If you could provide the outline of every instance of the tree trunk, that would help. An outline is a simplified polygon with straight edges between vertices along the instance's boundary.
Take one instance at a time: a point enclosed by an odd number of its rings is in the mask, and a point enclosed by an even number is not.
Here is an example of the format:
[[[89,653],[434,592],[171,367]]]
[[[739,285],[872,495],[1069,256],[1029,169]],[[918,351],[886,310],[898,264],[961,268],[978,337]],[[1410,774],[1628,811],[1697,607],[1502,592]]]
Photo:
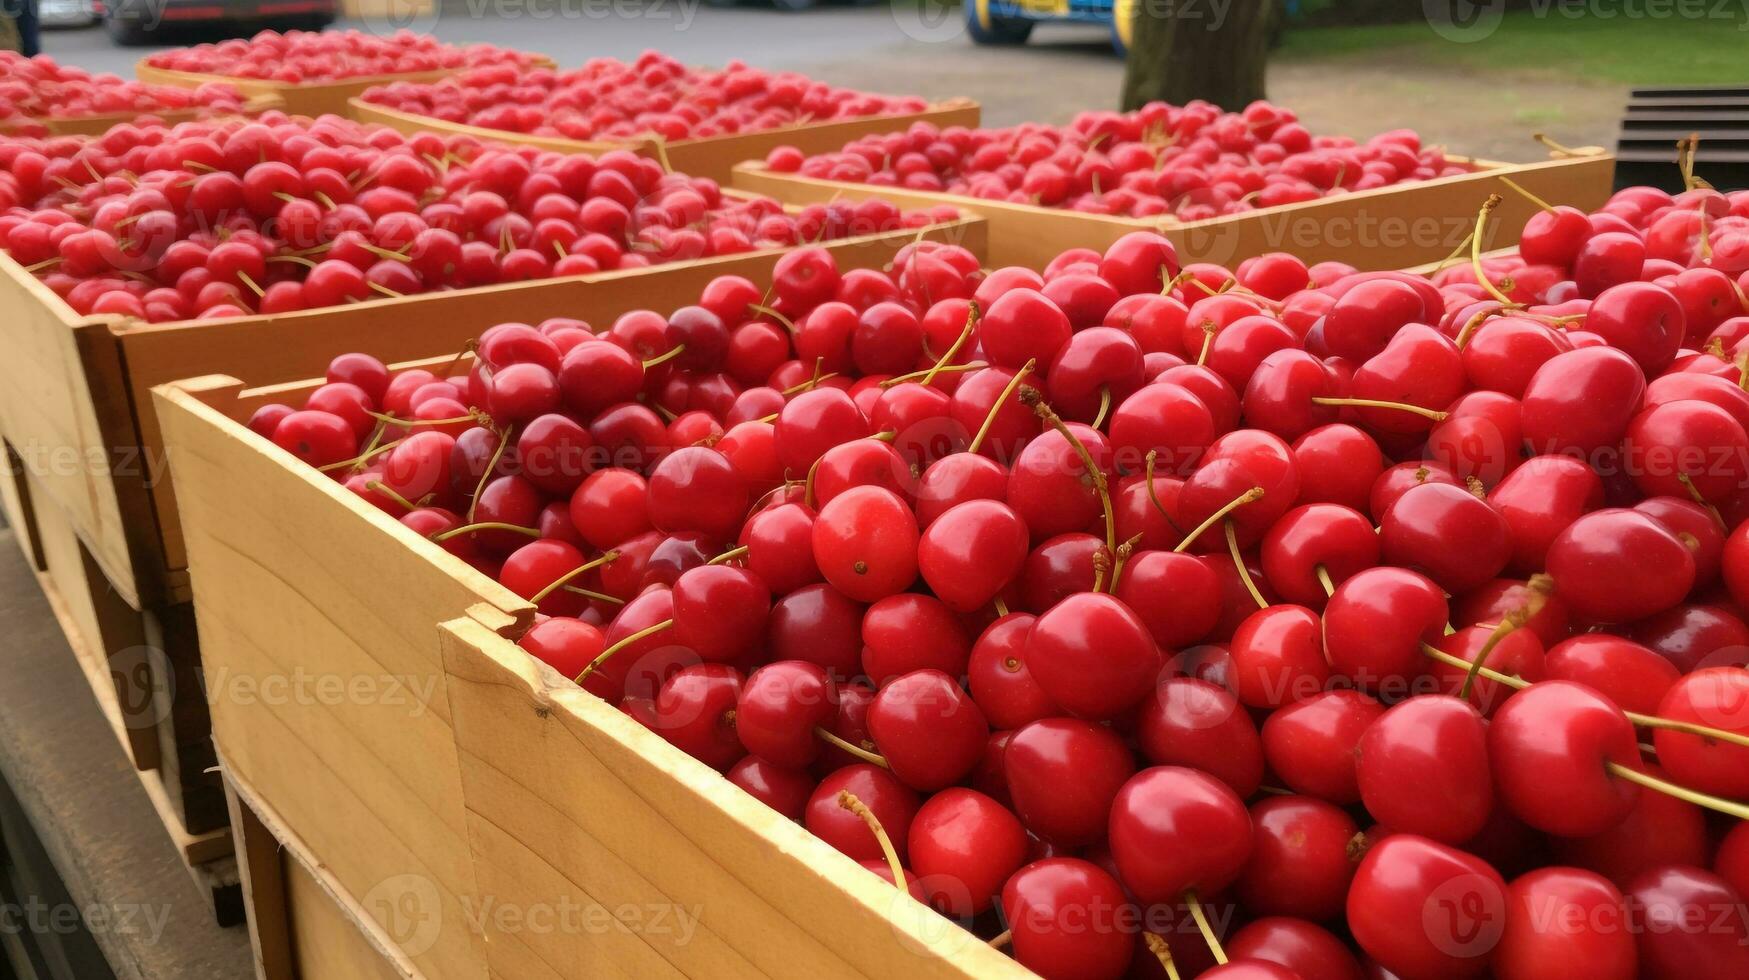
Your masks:
[[[1132,110],[1154,100],[1180,105],[1201,98],[1234,112],[1265,95],[1265,73],[1270,26],[1278,5],[1272,0],[1137,0],[1122,100],[1123,109]]]

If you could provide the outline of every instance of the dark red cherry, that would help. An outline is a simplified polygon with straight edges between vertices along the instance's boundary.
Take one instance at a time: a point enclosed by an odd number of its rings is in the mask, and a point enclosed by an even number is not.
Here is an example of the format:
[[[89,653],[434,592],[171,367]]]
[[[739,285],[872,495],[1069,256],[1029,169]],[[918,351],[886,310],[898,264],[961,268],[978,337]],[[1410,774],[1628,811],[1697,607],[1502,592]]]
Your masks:
[[[1361,861],[1347,897],[1347,921],[1356,942],[1376,963],[1400,977],[1457,978],[1483,975],[1504,930],[1506,917],[1506,885],[1499,873],[1482,860],[1464,852],[1412,834],[1394,834],[1375,844]]]
[[[896,778],[921,792],[933,792],[958,782],[970,772],[982,755],[990,731],[981,711],[953,678],[939,671],[926,669],[908,673],[882,686],[868,712],[868,726],[880,753],[886,758]]]
[[[1017,729],[1033,721],[1061,713],[1060,709],[1033,680],[1025,662],[1025,641],[1036,617],[1025,613],[1013,613],[997,620],[986,628],[973,647],[967,667],[968,687],[973,698],[992,726],[999,731]]]
[[[1192,767],[1221,780],[1242,798],[1254,795],[1263,778],[1264,762],[1262,745],[1254,722],[1234,696],[1221,686],[1196,678],[1180,677],[1162,680],[1141,708],[1138,740],[1144,756],[1157,765]]]
[[[1002,891],[1003,919],[1011,925],[1013,954],[1020,965],[1045,978],[1087,978],[1091,980],[1115,980],[1124,974],[1135,948],[1133,933],[1139,928],[1133,907],[1118,882],[1098,866],[1076,858],[1055,857],[1029,863],[1009,878]]]
[[[1075,847],[1093,843],[1105,837],[1113,798],[1135,771],[1134,757],[1120,738],[1109,729],[1093,723],[1065,718],[1047,718],[1027,725],[1014,732],[1003,751],[1003,770],[1015,810],[1032,833],[1057,845]]]
[[[1177,901],[1189,889],[1208,895],[1220,891],[1238,877],[1251,853],[1253,833],[1250,818],[1241,799],[1225,783],[1197,770],[1171,766],[1144,769],[1125,784],[1113,801],[1109,832],[1112,855],[1128,890],[1144,903]]]
[[[1367,729],[1358,746],[1357,773],[1359,788],[1368,813],[1394,831],[1416,834],[1458,846],[1476,836],[1487,823],[1493,800],[1486,730],[1481,714],[1465,701],[1443,695],[1424,695],[1408,699],[1390,708]]]
[[[952,916],[963,919],[981,913],[994,903],[1007,880],[1026,862],[1028,847],[1024,828],[1014,814],[993,799],[974,790],[956,787],[941,791],[922,804],[910,826],[908,851],[911,866],[921,881],[930,904]]]
[[[1535,828],[1564,837],[1582,837],[1601,833],[1621,822],[1631,810],[1641,788],[1609,771],[1610,764],[1639,769],[1639,751],[1635,731],[1621,709],[1590,688],[1568,681],[1547,681],[1530,686],[1512,696],[1494,715],[1488,736],[1496,789],[1503,803],[1520,819]]]
[[[837,713],[834,686],[824,667],[804,661],[789,660],[771,663],[753,672],[742,686],[737,708],[735,728],[746,750],[781,767],[797,770],[805,768],[819,756],[822,743],[813,729],[830,726]]]
[[[1333,689],[1276,710],[1265,721],[1261,732],[1267,765],[1294,791],[1343,805],[1361,801],[1355,762],[1363,732],[1386,710],[1378,701],[1358,691]]]
[[[1143,622],[1125,603],[1110,595],[1090,592],[1072,595],[1041,614],[1028,635],[1024,657],[1033,676],[1049,698],[1072,714],[1097,721],[1117,717],[1147,696],[1159,667],[1159,650]]]

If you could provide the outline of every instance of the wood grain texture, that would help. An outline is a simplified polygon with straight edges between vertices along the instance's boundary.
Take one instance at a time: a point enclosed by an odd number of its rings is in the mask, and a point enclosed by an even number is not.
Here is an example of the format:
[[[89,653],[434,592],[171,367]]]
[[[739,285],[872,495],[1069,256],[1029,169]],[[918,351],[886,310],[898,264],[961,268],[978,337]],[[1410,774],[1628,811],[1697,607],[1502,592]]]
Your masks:
[[[1070,246],[1102,249],[1130,231],[1154,229],[1174,241],[1181,260],[1229,264],[1272,251],[1289,251],[1310,263],[1341,260],[1362,269],[1388,269],[1436,261],[1452,251],[1472,229],[1481,204],[1493,192],[1502,195],[1488,248],[1512,244],[1536,207],[1501,182],[1503,175],[1548,201],[1591,210],[1608,200],[1613,180],[1614,156],[1603,153],[1520,165],[1478,160],[1473,173],[1350,193],[1195,222],[1111,217],[940,193],[911,191],[777,173],[753,162],[734,167],[733,185],[793,203],[880,196],[910,208],[948,202],[989,219],[990,264],[1040,267]]]
[[[483,892],[501,902],[526,906],[591,905],[636,910],[646,924],[639,946],[616,941],[617,935],[529,936],[525,947],[563,977],[588,977],[606,960],[640,975],[680,974],[722,976],[1029,977],[1008,958],[872,875],[615,709],[581,690],[477,623],[446,623],[444,649],[477,877]],[[697,917],[696,932],[657,926],[655,909]],[[513,976],[495,941],[486,947],[495,971]]]
[[[931,105],[921,112],[805,123],[760,131],[673,140],[646,137],[617,140],[583,140],[527,134],[451,122],[354,99],[348,109],[354,119],[386,125],[404,133],[430,132],[463,135],[510,144],[534,146],[566,153],[600,153],[621,148],[662,162],[676,172],[728,182],[734,166],[745,161],[762,160],[776,146],[791,145],[810,155],[841,150],[848,143],[865,135],[903,131],[919,121],[943,128],[950,126],[976,127],[981,119],[979,103],[963,97]]]

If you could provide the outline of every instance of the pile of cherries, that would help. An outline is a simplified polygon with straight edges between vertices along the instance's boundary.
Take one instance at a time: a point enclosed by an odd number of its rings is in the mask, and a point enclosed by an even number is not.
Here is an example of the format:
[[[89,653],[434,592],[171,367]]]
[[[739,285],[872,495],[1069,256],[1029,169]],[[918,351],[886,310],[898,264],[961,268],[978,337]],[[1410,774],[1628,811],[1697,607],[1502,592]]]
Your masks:
[[[982,269],[965,248],[922,241],[899,252],[890,272],[839,269],[820,248],[789,252],[768,285],[723,276],[682,309],[625,313],[613,323],[498,324],[447,366],[391,372],[367,354],[342,355],[302,407],[263,407],[249,426],[539,608],[521,646],[864,866],[1050,978],[1171,977],[1272,980],[1585,977],[1720,980],[1749,976],[1749,557],[1749,406],[1744,367],[1709,348],[1749,327],[1749,303],[1692,321],[1688,282],[1565,283],[1559,304],[1501,302],[1481,286],[1267,255],[1227,268],[1180,264],[1166,238],[1138,231],[1101,252],[1071,248],[1043,269]],[[1651,210],[1717,209],[1715,191],[1691,191]]]
[[[101,137],[16,138],[0,144],[0,244],[79,312],[123,314],[155,322],[286,312],[430,291],[601,272],[912,227],[953,216],[953,208],[904,213],[882,201],[811,206],[790,214],[770,198],[726,197],[714,181],[665,172],[657,162],[619,150],[596,157],[483,144],[469,137],[410,136],[329,116],[312,122],[273,112],[256,119],[117,126]]]
[[[458,47],[440,42],[431,35],[402,30],[386,36],[357,30],[312,32],[263,30],[248,39],[236,38],[161,51],[148,57],[147,64],[162,69],[295,84],[501,65],[526,69],[542,61],[541,57],[484,43]]]
[[[928,105],[922,98],[875,95],[831,86],[792,72],[767,72],[733,60],[721,70],[695,68],[655,51],[646,51],[633,63],[598,57],[573,72],[542,68],[524,71],[511,66],[480,67],[434,83],[396,82],[366,90],[363,99],[390,108],[452,122],[521,133],[583,140],[639,137],[653,133],[670,140],[753,132],[807,123],[920,112]]]
[[[31,132],[23,127],[42,119],[63,119],[126,113],[143,114],[196,109],[235,113],[241,109],[244,98],[231,85],[210,82],[195,88],[147,84],[106,73],[94,74],[73,66],[63,66],[45,54],[29,58],[10,51],[0,51],[0,127],[11,133]]]
[[[1099,214],[1140,217],[1167,215],[1190,221],[1316,199],[1335,194],[1469,172],[1469,166],[1447,159],[1440,148],[1424,148],[1413,130],[1388,131],[1360,144],[1346,137],[1312,136],[1289,110],[1261,100],[1234,114],[1195,100],[1181,107],[1155,102],[1128,114],[1105,111],[1080,113],[1066,128],[1030,123],[1007,129],[940,128],[919,121],[904,132],[863,136],[840,151],[808,157],[791,145],[775,148],[766,161],[771,170],[818,178],[955,194]]]

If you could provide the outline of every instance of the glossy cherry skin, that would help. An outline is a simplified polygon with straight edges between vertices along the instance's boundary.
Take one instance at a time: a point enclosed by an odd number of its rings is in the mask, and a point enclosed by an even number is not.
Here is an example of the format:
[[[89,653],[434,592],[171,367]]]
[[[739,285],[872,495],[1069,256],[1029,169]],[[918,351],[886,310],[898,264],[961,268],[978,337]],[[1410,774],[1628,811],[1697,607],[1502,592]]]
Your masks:
[[[1367,729],[1359,744],[1356,770],[1362,799],[1370,815],[1395,831],[1413,833],[1448,844],[1460,845],[1477,835],[1487,822],[1493,801],[1486,729],[1482,715],[1467,702],[1441,695],[1424,695],[1408,699],[1390,708]]]
[[[1686,332],[1686,319],[1680,303],[1669,290],[1649,282],[1628,282],[1605,289],[1594,298],[1583,323],[1586,330],[1601,335],[1609,345],[1621,350],[1634,359],[1649,377],[1663,370],[1675,356]]]
[[[1141,707],[1138,740],[1144,755],[1156,765],[1192,767],[1223,781],[1241,797],[1250,797],[1262,782],[1264,763],[1261,741],[1251,717],[1227,689],[1202,679],[1180,677],[1162,680]]]
[[[1189,472],[1218,434],[1213,415],[1203,400],[1181,385],[1156,383],[1145,386],[1114,406],[1109,427],[1111,443],[1120,460],[1131,467],[1141,463],[1151,451],[1156,454],[1156,472],[1184,474]]]
[[[1012,931],[1013,956],[1023,966],[1047,980],[1111,980],[1124,976],[1135,948],[1133,934],[1137,927],[1130,902],[1116,879],[1093,863],[1074,858],[1055,857],[1029,863],[1009,878],[1002,891],[1002,912]]]
[[[1299,491],[1299,478],[1290,448],[1278,437],[1259,430],[1245,429],[1227,433],[1212,444],[1199,469],[1188,478],[1179,496],[1179,519],[1181,525],[1192,529],[1237,498],[1259,487],[1265,492],[1262,497],[1232,509],[1226,519],[1232,521],[1240,547],[1247,547],[1259,541],[1270,526],[1295,504]],[[1204,553],[1225,550],[1225,537],[1216,530],[1200,535],[1195,547]]]
[[[1749,626],[1726,606],[1683,604],[1634,624],[1631,636],[1671,663],[1682,673],[1690,673],[1706,667],[1742,666],[1749,662]]]
[[[903,675],[880,688],[868,713],[868,727],[880,753],[886,758],[895,776],[912,788],[930,793],[961,781],[981,758],[990,729],[981,712],[953,678],[937,670],[920,670]]]
[[[1656,980],[1723,980],[1749,975],[1749,929],[1740,913],[1746,899],[1721,878],[1699,868],[1673,866],[1646,872],[1626,888],[1629,911],[1642,928],[1636,934],[1640,977]]]
[[[974,500],[1005,501],[1009,474],[1002,464],[981,455],[961,452],[949,455],[933,463],[924,470],[916,488],[916,507],[918,523],[926,529],[946,511],[960,504]]]
[[[763,643],[770,609],[770,592],[753,572],[736,566],[708,564],[691,568],[679,576],[673,587],[675,640],[692,649],[703,659],[720,662],[732,661],[744,656]]]
[[[1532,377],[1524,392],[1522,420],[1525,438],[1534,452],[1541,454],[1558,453],[1587,456],[1619,442],[1638,410],[1645,387],[1645,378],[1639,366],[1627,355],[1611,347],[1590,347],[1559,354],[1545,362]]]
[[[918,593],[902,593],[876,601],[862,616],[861,628],[863,673],[879,687],[902,675],[923,669],[934,669],[956,678],[965,674],[972,643],[959,618],[938,599]]]
[[[1658,792],[1642,792],[1624,820],[1600,834],[1579,838],[1550,838],[1558,862],[1598,873],[1624,889],[1637,877],[1648,870],[1674,865],[1704,866],[1711,847],[1706,828],[1706,811],[1696,805]],[[1668,773],[1648,763],[1644,768],[1653,775],[1669,780]]]
[[[573,618],[553,617],[536,624],[518,640],[518,645],[565,676],[574,679],[605,647],[601,631],[595,626]]]
[[[1101,515],[1101,502],[1088,474],[1085,462],[1060,431],[1052,430],[1027,443],[1014,461],[1006,494],[1007,502],[1025,523],[1035,543],[1062,533],[1085,530]],[[1069,427],[1099,469],[1110,476],[1112,456],[1110,446],[1103,434],[1085,426],[1074,425]]]
[[[823,582],[800,588],[774,603],[768,621],[768,643],[774,660],[806,660],[826,668],[836,679],[844,680],[861,673],[861,627],[865,608]]]
[[[1337,587],[1324,611],[1326,647],[1333,673],[1345,676],[1368,688],[1397,682],[1424,674],[1426,661],[1420,645],[1442,636],[1450,614],[1443,591],[1429,579],[1411,570],[1381,566],[1358,573]]]
[[[1630,424],[1624,445],[1625,465],[1642,493],[1648,496],[1688,494],[1690,485],[1704,500],[1728,500],[1749,486],[1749,437],[1742,424],[1726,410],[1704,402],[1689,400],[1654,406],[1638,414]]]
[[[1506,565],[1513,545],[1506,520],[1486,502],[1463,488],[1431,483],[1409,488],[1385,514],[1379,535],[1383,557],[1387,563],[1421,571],[1449,593],[1462,594],[1495,577]]]
[[[860,817],[840,806],[838,797],[841,791],[849,791],[874,814],[889,837],[901,861],[906,859],[909,829],[920,805],[917,795],[885,769],[866,763],[859,763],[835,770],[823,778],[810,797],[804,812],[803,823],[808,831],[854,860],[884,860],[884,853],[871,829]]]
[[[1658,716],[1692,723],[1740,735],[1749,734],[1749,671],[1734,666],[1705,668],[1680,678],[1665,694],[1656,712]],[[1681,785],[1738,800],[1749,796],[1749,748],[1668,729],[1656,729],[1653,734],[1659,761]]]
[[[1295,440],[1291,447],[1300,476],[1300,500],[1304,503],[1335,503],[1363,512],[1368,511],[1372,487],[1384,469],[1384,457],[1373,438],[1354,426],[1338,423],[1311,430]]]
[[[742,685],[737,707],[736,730],[746,750],[786,769],[804,769],[820,755],[822,743],[813,729],[830,726],[837,713],[834,684],[824,668],[806,661],[790,660],[768,664],[753,672]]]
[[[1047,718],[1027,725],[1014,732],[1003,752],[1003,768],[1015,810],[1030,831],[1048,842],[1067,847],[1085,846],[1105,836],[1113,798],[1136,770],[1133,756],[1121,739],[1107,728],[1077,719]]]
[[[1749,884],[1749,822],[1739,822],[1721,839],[1713,864],[1713,871],[1728,882],[1741,895]]]
[[[1192,644],[1206,637],[1219,621],[1221,607],[1221,584],[1216,574],[1196,556],[1151,549],[1134,554],[1122,571],[1116,594],[1143,622],[1161,650],[1172,650]]]
[[[1333,689],[1274,711],[1265,721],[1261,732],[1267,765],[1294,791],[1339,804],[1359,803],[1361,797],[1354,762],[1363,733],[1386,710],[1382,704],[1358,691]]]
[[[1125,884],[1140,902],[1149,903],[1177,901],[1190,888],[1207,895],[1222,890],[1239,876],[1252,850],[1253,829],[1242,800],[1224,783],[1198,770],[1162,765],[1141,771],[1128,781],[1113,800],[1109,830],[1110,849]]]
[[[1583,461],[1567,456],[1536,456],[1516,468],[1489,492],[1488,502],[1504,519],[1509,530],[1512,546],[1511,569],[1526,575],[1541,571],[1545,564],[1548,547],[1567,527],[1584,514],[1603,506],[1605,487],[1595,471]]]
[[[1505,927],[1506,885],[1498,872],[1481,860],[1461,851],[1412,834],[1393,834],[1373,846],[1361,861],[1347,898],[1347,921],[1357,943],[1373,960],[1403,979],[1474,977],[1483,973]]]
[[[1387,279],[1375,279],[1358,283],[1342,294],[1324,318],[1324,338],[1333,354],[1359,361],[1363,361],[1384,350],[1392,337],[1406,324],[1413,322],[1427,322],[1426,306],[1419,292],[1404,283]]]
[[[1532,682],[1545,679],[1544,648],[1535,632],[1528,628],[1515,629],[1496,639],[1492,637],[1499,623],[1466,627],[1442,638],[1433,645],[1467,664],[1474,663],[1485,647],[1489,650],[1484,664],[1490,670]],[[1443,694],[1458,698],[1469,680],[1469,691],[1466,700],[1485,716],[1491,716],[1513,692],[1513,687],[1478,675],[1471,681],[1469,668],[1438,661],[1430,665],[1430,671]]]
[[[917,548],[919,533],[914,515],[899,496],[884,488],[867,486],[849,489],[821,508],[812,528],[813,554],[827,582],[853,600],[868,602],[905,590],[917,578]]]
[[[1445,410],[1464,390],[1466,380],[1461,358],[1453,341],[1432,327],[1418,323],[1405,326],[1392,337],[1385,349],[1367,360],[1356,370],[1347,393],[1354,398],[1414,405],[1436,411]],[[1374,433],[1421,434],[1431,429],[1435,421],[1421,414],[1389,408],[1358,406],[1352,409],[1361,426]]]
[[[1327,930],[1303,919],[1281,916],[1267,916],[1249,923],[1223,943],[1232,962],[1258,961],[1278,964],[1287,968],[1302,980],[1365,980],[1365,975],[1354,953],[1338,938]]]
[[[663,683],[655,699],[656,731],[671,743],[696,759],[720,771],[726,771],[747,752],[736,735],[733,712],[738,700],[742,679],[739,671],[726,664],[705,663],[683,667]]]
[[[1314,921],[1328,921],[1340,915],[1359,856],[1356,838],[1360,831],[1354,820],[1338,806],[1311,797],[1294,795],[1263,798],[1249,807],[1255,837],[1253,853],[1235,886],[1247,909],[1259,914],[1293,916]]]
[[[1231,683],[1239,701],[1252,708],[1274,708],[1310,697],[1324,690],[1330,671],[1324,656],[1322,623],[1317,614],[1302,606],[1279,604],[1257,611],[1241,623],[1228,644],[1232,662]]]
[[[1478,389],[1498,392],[1514,398],[1521,397],[1535,371],[1550,358],[1573,349],[1573,344],[1560,332],[1543,323],[1522,317],[1506,316],[1484,320],[1472,333],[1462,352],[1466,373],[1472,386]]]
[[[819,387],[797,395],[784,406],[775,422],[775,434],[779,460],[794,478],[800,479],[823,454],[833,446],[870,435],[868,420],[847,393],[835,388]]]
[[[955,787],[936,793],[919,808],[909,830],[909,862],[922,884],[930,905],[962,921],[985,910],[994,903],[1007,879],[1027,861],[1028,847],[1025,830],[1015,815],[992,798],[974,790]]]
[[[1261,552],[1265,576],[1285,601],[1322,609],[1328,597],[1318,576],[1320,566],[1335,584],[1380,563],[1380,537],[1366,516],[1347,506],[1329,503],[1305,504],[1288,512],[1272,526],[1263,541]]]
[[[1557,592],[1577,614],[1598,622],[1631,622],[1675,606],[1691,590],[1695,576],[1693,554],[1682,541],[1657,521],[1637,511],[1614,508],[1592,512],[1577,519],[1550,544],[1546,570],[1555,580]]]
[[[1637,738],[1631,724],[1619,708],[1592,689],[1567,681],[1546,681],[1517,692],[1496,712],[1487,736],[1499,799],[1520,819],[1535,828],[1564,837],[1582,837],[1602,833],[1623,820],[1634,805],[1640,787],[1609,772],[1607,763],[1640,768]]]
[[[997,620],[984,630],[973,647],[967,667],[969,692],[994,729],[1013,730],[1040,719],[1060,714],[1060,709],[1033,680],[1025,662],[1025,640],[1036,617],[1025,613],[1012,613]]]
[[[1029,533],[1023,520],[1006,504],[993,500],[974,500],[959,504],[942,514],[922,532],[918,547],[918,566],[924,580],[940,599],[955,611],[970,612],[985,607],[1020,575],[1029,550]]]
[[[1367,512],[1379,521],[1403,494],[1413,487],[1430,482],[1442,483],[1457,486],[1464,485],[1442,464],[1426,460],[1401,463],[1384,469],[1375,480],[1369,493]]]
[[[1672,663],[1637,642],[1603,633],[1590,633],[1570,638],[1549,649],[1543,660],[1547,678],[1572,681],[1594,688],[1626,711],[1655,715],[1664,695],[1679,679],[1680,673]]]
[[[808,799],[816,783],[805,771],[785,769],[755,755],[742,757],[726,774],[728,781],[740,788],[756,799],[789,819],[800,821]]]
[[[1040,615],[1026,639],[1025,657],[1029,670],[1047,696],[1071,714],[1095,720],[1112,719],[1140,702],[1149,692],[1160,664],[1160,654],[1144,623],[1124,602],[1107,594],[1085,592],[1069,596]]]
[[[1625,898],[1606,878],[1580,869],[1552,867],[1529,872],[1508,885],[1505,926],[1492,963],[1495,976],[1505,980],[1539,980],[1543,978],[1632,980],[1637,960],[1633,934],[1628,925]]]

